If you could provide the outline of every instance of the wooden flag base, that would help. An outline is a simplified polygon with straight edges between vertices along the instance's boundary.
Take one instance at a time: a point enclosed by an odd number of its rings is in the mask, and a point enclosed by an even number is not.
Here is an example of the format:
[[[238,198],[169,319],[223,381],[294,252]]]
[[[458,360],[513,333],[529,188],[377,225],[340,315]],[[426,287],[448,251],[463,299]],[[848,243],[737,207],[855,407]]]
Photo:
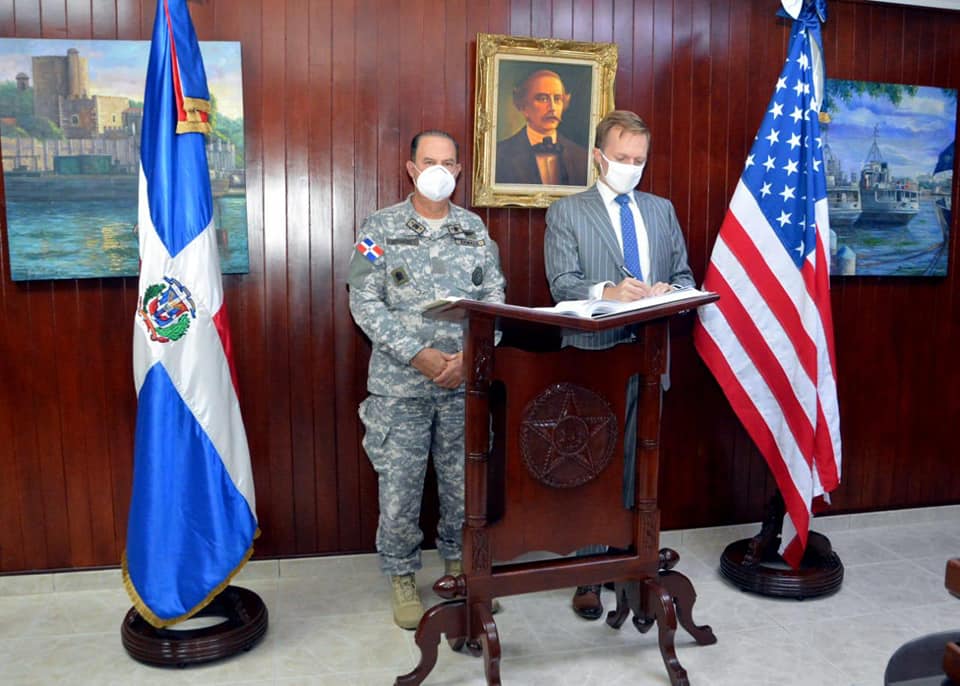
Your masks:
[[[799,568],[795,570],[785,563],[778,553],[784,513],[783,501],[778,491],[769,505],[760,533],[751,539],[743,539],[728,545],[721,556],[720,573],[740,589],[766,596],[802,599],[828,595],[838,590],[843,580],[843,565],[826,537],[810,530],[807,546]]]
[[[219,617],[225,620],[214,625],[196,629],[159,629],[152,626],[133,607],[127,612],[121,627],[122,644],[131,657],[143,663],[159,666],[184,667],[229,657],[239,652],[248,651],[265,635],[268,625],[268,611],[261,598],[249,589],[229,585],[208,605],[193,617]]]

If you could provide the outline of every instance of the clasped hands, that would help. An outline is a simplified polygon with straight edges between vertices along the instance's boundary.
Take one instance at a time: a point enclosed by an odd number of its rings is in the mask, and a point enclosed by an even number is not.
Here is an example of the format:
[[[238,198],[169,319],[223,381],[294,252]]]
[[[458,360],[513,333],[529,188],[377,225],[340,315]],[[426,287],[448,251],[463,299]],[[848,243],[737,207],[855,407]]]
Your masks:
[[[421,350],[411,361],[412,366],[440,387],[454,389],[460,386],[464,381],[463,364],[463,352],[451,353],[446,353],[435,348],[428,347]]]
[[[603,299],[629,302],[648,297],[664,294],[672,290],[672,286],[664,282],[658,282],[652,285],[647,285],[646,283],[631,277],[627,277],[615,286],[608,286],[603,289]]]

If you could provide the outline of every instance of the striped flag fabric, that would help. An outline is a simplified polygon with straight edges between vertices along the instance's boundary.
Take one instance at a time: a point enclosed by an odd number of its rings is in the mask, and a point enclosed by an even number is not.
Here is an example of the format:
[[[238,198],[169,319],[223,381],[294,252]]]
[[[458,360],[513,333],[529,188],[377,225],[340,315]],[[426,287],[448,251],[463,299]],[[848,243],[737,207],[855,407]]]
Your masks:
[[[138,612],[153,626],[164,627],[185,620],[207,605],[250,558],[258,531],[250,457],[239,405],[213,218],[213,203],[203,132],[209,131],[210,98],[199,47],[185,0],[158,0],[147,74],[142,124],[139,223],[140,270],[137,311],[134,318],[133,366],[138,400],[134,453],[134,473],[123,568],[124,582]]]
[[[792,13],[793,24],[787,59],[720,229],[705,276],[704,288],[721,294],[720,301],[699,309],[694,328],[695,347],[721,386],[731,406],[769,465],[787,507],[779,553],[793,567],[799,566],[806,545],[814,499],[823,499],[838,486],[841,474],[841,446],[829,282],[829,226],[819,113],[824,85],[820,24],[826,17],[826,0],[803,3],[784,1],[784,8]]]

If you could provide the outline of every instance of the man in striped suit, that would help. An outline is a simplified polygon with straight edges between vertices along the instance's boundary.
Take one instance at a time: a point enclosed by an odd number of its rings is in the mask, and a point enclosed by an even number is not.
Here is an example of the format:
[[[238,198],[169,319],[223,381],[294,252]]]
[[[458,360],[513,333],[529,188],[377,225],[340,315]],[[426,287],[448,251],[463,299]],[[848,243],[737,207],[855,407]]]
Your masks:
[[[599,170],[599,181],[587,191],[556,200],[546,212],[545,265],[552,297],[557,301],[597,298],[628,301],[665,293],[673,288],[693,287],[695,283],[687,262],[686,246],[672,203],[667,199],[635,190],[647,160],[651,137],[649,129],[640,117],[630,111],[616,110],[609,113],[597,126],[593,159]],[[624,477],[623,500],[629,506],[633,501],[635,468],[638,379],[632,376],[627,389],[627,407],[624,425]],[[630,329],[623,329],[565,336],[562,344],[589,349],[603,349],[631,339]],[[603,613],[599,586],[578,587],[573,600],[574,611],[583,618],[596,619]],[[596,546],[579,552],[583,554],[602,552],[604,547]],[[668,376],[664,374],[663,388],[670,386]]]

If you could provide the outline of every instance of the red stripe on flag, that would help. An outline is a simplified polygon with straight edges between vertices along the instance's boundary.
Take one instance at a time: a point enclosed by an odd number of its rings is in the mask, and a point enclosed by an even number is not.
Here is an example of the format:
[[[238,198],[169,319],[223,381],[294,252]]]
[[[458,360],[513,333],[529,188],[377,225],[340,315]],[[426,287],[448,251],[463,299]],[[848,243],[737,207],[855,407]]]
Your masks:
[[[225,306],[222,302],[219,310],[213,315],[212,320],[219,336],[230,371],[235,394],[239,401],[239,388],[237,375],[232,348],[232,342],[229,325],[227,311]]]
[[[798,530],[797,534],[786,546],[781,555],[784,560],[794,568],[798,568],[802,560],[808,536],[806,525],[802,531]]]
[[[767,461],[798,534],[805,547],[809,522],[806,500],[799,492],[774,437],[751,397],[743,387],[737,375],[730,366],[726,357],[702,325],[696,325],[693,332],[695,347],[723,390],[735,413],[754,442]]]
[[[827,371],[832,379],[836,379],[836,366],[829,284],[829,275],[823,241],[818,239],[815,252],[816,265],[823,267],[816,269],[812,298],[817,308],[825,340],[830,369],[822,371],[821,376]],[[818,398],[817,413],[817,424],[814,451],[814,460],[821,483],[826,493],[834,490],[839,484],[839,474],[834,439],[825,415],[821,398],[821,385],[819,377],[817,383]]]
[[[182,90],[173,29],[167,0],[164,0],[164,7],[168,29],[170,51],[171,53],[173,84],[176,97],[176,101],[178,113],[178,121],[186,121],[186,114],[184,106]]]
[[[822,240],[818,240],[816,248],[816,256],[817,264],[823,266],[817,270],[815,290],[813,297],[819,312],[830,360],[831,374],[836,379],[836,364],[830,293],[829,271],[827,259]],[[820,228],[818,225],[818,233]]]
[[[839,477],[832,438],[818,394],[817,413],[817,428],[815,435],[814,453],[815,457],[814,461],[821,484],[826,492],[834,490],[839,484]]]
[[[721,234],[725,243],[736,257],[765,302],[786,332],[789,339],[796,351],[797,358],[808,376],[816,382],[816,348],[803,324],[794,302],[784,288],[781,279],[774,274],[763,255],[742,225],[732,208],[721,228]]]
[[[761,332],[748,312],[744,304],[723,277],[718,269],[711,280],[710,289],[721,295],[717,305],[737,339],[749,357],[779,406],[783,417],[809,466],[811,464],[814,435],[813,428],[794,392],[794,388],[784,371],[780,361],[767,344]]]

